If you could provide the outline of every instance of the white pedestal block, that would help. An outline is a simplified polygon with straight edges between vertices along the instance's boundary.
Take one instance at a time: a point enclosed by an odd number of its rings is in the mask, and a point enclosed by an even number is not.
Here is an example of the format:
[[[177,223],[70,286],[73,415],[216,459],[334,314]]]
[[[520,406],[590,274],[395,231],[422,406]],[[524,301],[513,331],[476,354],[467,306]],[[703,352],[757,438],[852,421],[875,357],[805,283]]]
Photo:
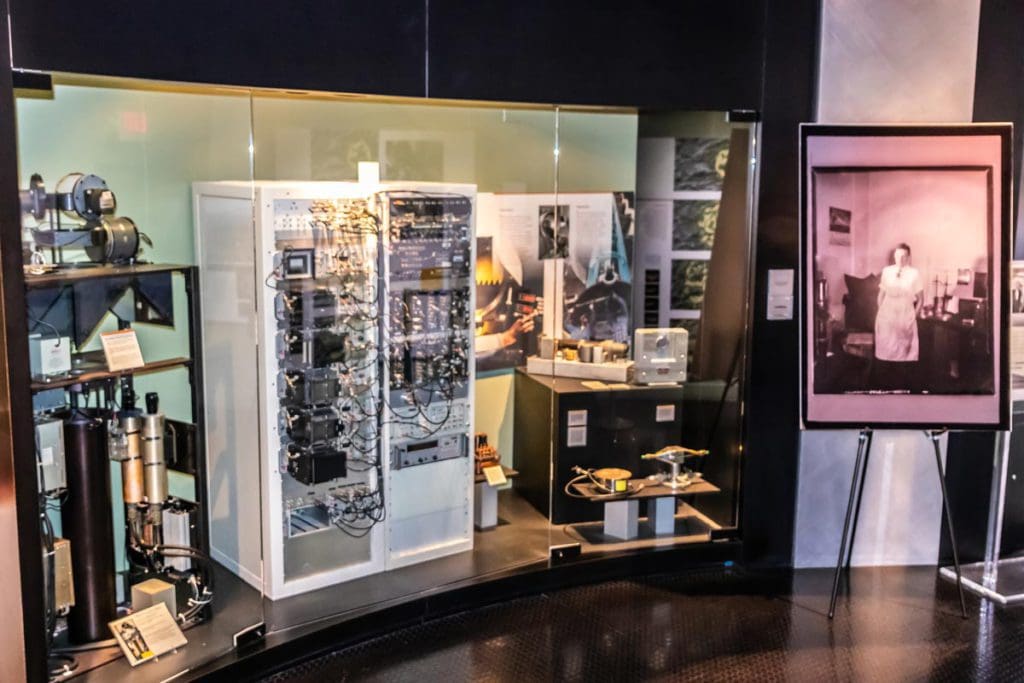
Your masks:
[[[625,540],[630,540],[638,537],[639,501],[634,499],[630,500],[613,501],[604,503],[604,533],[609,536]]]
[[[648,503],[648,521],[653,530],[656,535],[668,534],[670,535],[675,533],[675,524],[676,498],[671,496],[650,499]]]
[[[487,529],[496,527],[498,519],[497,511],[498,503],[498,489],[489,485],[485,482],[475,484],[476,489],[474,499],[474,522],[477,529]]]

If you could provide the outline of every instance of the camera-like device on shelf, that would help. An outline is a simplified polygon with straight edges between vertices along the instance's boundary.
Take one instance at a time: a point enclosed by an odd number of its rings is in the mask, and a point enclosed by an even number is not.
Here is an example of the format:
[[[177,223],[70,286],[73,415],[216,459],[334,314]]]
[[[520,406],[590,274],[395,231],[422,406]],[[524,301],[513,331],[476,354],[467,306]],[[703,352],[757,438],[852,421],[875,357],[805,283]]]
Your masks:
[[[636,330],[634,337],[634,379],[637,384],[677,383],[686,381],[688,342],[688,331],[683,328],[646,328]]]
[[[30,267],[37,270],[45,267],[44,249],[49,249],[52,265],[73,265],[65,261],[64,250],[68,248],[83,249],[89,264],[131,264],[137,261],[143,243],[152,246],[151,241],[129,217],[116,216],[117,200],[105,180],[96,175],[73,172],[61,178],[53,192],[47,192],[42,177],[38,174],[32,175],[27,189],[20,191],[22,213],[36,220],[36,225],[30,228],[32,246],[30,250]]]

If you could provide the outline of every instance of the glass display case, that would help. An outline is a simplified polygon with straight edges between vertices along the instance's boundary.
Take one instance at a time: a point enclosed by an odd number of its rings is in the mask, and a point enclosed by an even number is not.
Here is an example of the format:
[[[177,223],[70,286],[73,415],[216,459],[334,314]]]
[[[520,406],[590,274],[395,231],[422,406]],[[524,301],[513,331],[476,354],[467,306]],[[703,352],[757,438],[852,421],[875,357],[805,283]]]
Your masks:
[[[560,112],[556,202],[568,244],[547,263],[547,301],[553,301],[539,351],[516,376],[516,467],[524,472],[517,484],[535,507],[549,505],[551,556],[603,557],[736,537],[748,312],[755,127],[714,112],[609,113]],[[616,174],[596,174],[586,159],[619,140],[622,159],[636,158],[635,166],[619,161]],[[631,130],[613,133],[615,124]]]
[[[551,566],[737,538],[757,127],[719,112],[670,112],[356,97],[58,76],[51,91],[19,91],[17,103],[27,282],[110,282],[29,299],[30,340],[41,352],[37,434],[52,669],[114,679],[131,669],[107,623],[137,614],[162,596],[187,640],[143,665],[147,676],[168,677],[214,659],[248,637],[337,622],[443,591]],[[86,468],[89,503],[104,519],[80,524],[72,471]],[[82,564],[88,546],[105,555],[102,576]],[[75,428],[84,420],[97,431],[84,453]],[[110,586],[102,610],[87,607],[99,585]],[[92,632],[75,634],[80,613],[92,619]],[[60,480],[56,440],[69,476]],[[142,366],[122,359],[140,350]],[[74,597],[61,581],[69,570]]]

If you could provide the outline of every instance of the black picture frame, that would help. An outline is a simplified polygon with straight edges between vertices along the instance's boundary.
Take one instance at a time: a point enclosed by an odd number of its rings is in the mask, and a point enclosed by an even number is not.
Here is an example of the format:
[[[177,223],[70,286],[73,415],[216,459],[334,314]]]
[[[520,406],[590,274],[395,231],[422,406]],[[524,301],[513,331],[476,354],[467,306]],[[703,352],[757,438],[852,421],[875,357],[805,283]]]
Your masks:
[[[799,132],[800,164],[800,242],[799,295],[801,378],[801,424],[803,429],[913,429],[1008,430],[1010,425],[1011,383],[1009,366],[1010,264],[1012,253],[1012,123],[947,125],[855,125],[801,124]],[[829,307],[835,305],[819,269],[815,223],[817,194],[816,179],[823,173],[948,171],[986,174],[987,188],[987,264],[974,270],[979,278],[969,296],[981,290],[987,312],[979,331],[988,330],[991,359],[991,391],[982,374],[977,387],[966,393],[943,389],[878,390],[869,382],[857,389],[815,387],[831,338]],[[951,411],[952,400],[970,409]],[[977,302],[970,302],[964,310],[977,312]],[[933,319],[951,325],[944,315],[933,315]],[[927,316],[914,317],[919,328]],[[866,361],[869,368],[878,361],[873,356]],[[956,324],[967,325],[957,312]]]

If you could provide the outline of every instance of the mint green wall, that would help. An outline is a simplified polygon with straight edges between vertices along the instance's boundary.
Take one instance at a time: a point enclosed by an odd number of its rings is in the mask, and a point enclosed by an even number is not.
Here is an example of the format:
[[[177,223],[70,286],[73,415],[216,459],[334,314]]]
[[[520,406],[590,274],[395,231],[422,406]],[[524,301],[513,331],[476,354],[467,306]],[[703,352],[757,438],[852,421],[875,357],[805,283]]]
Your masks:
[[[153,262],[193,264],[191,183],[197,180],[250,177],[250,111],[248,94],[202,94],[56,85],[51,98],[19,97],[16,101],[19,148],[20,187],[26,187],[33,172],[41,174],[48,190],[53,190],[62,176],[70,172],[94,173],[105,179],[118,199],[118,215],[130,217],[155,243],[142,257]],[[186,304],[183,278],[174,276],[175,329],[144,325],[136,327],[144,357],[148,360],[188,355]],[[140,396],[151,390],[160,393],[162,410],[171,418],[192,420],[187,374],[183,369],[137,377],[136,390]],[[194,500],[193,477],[172,472],[169,477],[171,494]],[[114,504],[114,536],[120,539],[123,527],[123,506]],[[111,464],[114,495],[120,490],[120,466]],[[101,331],[117,328],[112,315],[102,322]],[[123,543],[116,546],[118,566],[124,566]],[[84,348],[99,348],[97,334]]]
[[[194,262],[191,192],[191,182],[227,178],[244,179],[250,177],[250,104],[247,92],[203,94],[63,85],[56,85],[51,99],[19,97],[16,104],[19,145],[20,186],[25,188],[32,173],[40,173],[49,190],[68,172],[94,173],[105,179],[117,198],[119,215],[130,217],[153,240],[154,248],[146,248],[143,258],[155,262],[190,264]],[[146,360],[188,355],[186,307],[183,278],[174,277],[175,329],[142,325],[136,328]],[[171,418],[192,419],[187,380],[184,371],[139,377],[137,392],[158,391],[163,409]],[[116,328],[112,315],[106,317],[100,331]],[[98,334],[85,348],[99,348]]]
[[[634,114],[622,114],[575,112],[559,112],[559,139],[558,190],[563,193],[578,192],[634,191],[636,182],[637,134],[638,116]]]
[[[270,180],[357,180],[357,161],[380,161],[382,179],[475,183],[481,192],[550,192],[554,179],[555,110],[528,110],[408,104],[403,105],[318,99],[283,98],[257,95],[253,103],[256,178]]]
[[[21,186],[26,186],[31,173],[41,173],[50,190],[65,173],[76,171],[95,174],[105,179],[118,198],[118,214],[131,217],[155,242],[145,257],[156,262],[193,263],[191,183],[198,180],[243,179],[250,177],[249,137],[251,132],[248,94],[199,94],[56,85],[52,99],[17,98],[17,116]]]

